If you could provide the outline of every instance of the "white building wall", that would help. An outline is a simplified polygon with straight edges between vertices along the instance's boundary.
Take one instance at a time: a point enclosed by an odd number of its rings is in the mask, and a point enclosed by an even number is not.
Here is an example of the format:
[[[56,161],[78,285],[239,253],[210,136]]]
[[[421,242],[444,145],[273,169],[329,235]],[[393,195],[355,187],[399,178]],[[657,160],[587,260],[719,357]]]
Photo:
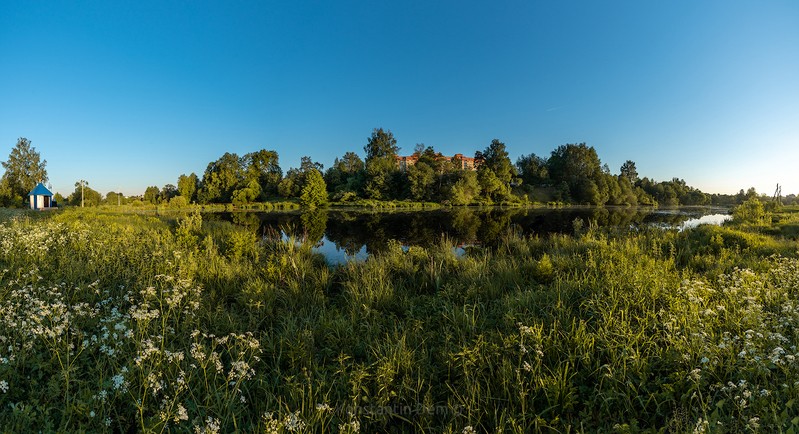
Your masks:
[[[30,207],[31,209],[37,209],[39,210],[44,209],[45,200],[45,196],[41,195],[37,195],[35,196],[31,195],[30,197],[29,195],[30,201]],[[35,203],[35,208],[34,207],[34,201]]]

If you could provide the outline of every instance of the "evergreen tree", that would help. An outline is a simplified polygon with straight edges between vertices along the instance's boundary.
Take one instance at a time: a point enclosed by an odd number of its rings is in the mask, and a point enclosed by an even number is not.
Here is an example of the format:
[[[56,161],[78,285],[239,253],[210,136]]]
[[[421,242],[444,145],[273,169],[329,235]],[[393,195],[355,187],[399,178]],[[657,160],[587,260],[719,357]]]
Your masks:
[[[327,194],[327,187],[320,170],[312,169],[306,173],[305,180],[299,199],[302,205],[310,208],[314,208],[327,205]]]
[[[391,175],[398,170],[396,160],[399,149],[396,144],[397,142],[390,130],[386,131],[381,128],[377,128],[373,130],[372,134],[364,148],[366,154],[365,167],[365,180],[364,191],[367,197],[375,199],[388,199],[393,197],[391,189]]]

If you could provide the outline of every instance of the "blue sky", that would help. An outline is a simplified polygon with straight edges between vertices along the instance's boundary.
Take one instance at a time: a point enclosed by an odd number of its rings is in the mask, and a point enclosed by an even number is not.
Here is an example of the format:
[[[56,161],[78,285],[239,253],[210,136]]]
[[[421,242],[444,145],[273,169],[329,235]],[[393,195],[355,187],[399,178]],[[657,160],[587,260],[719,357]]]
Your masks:
[[[241,2],[237,1],[36,2],[0,0],[0,159],[5,159],[19,137],[27,137],[46,160],[53,189],[67,195],[78,179],[86,179],[95,190],[142,194],[147,185],[175,184],[179,174],[194,172],[201,176],[207,165],[227,151],[242,154],[261,149],[277,150],[284,172],[306,154],[327,166],[349,150],[361,154],[373,127],[391,128],[403,152],[408,154],[418,142],[446,153],[473,154],[497,138],[505,142],[512,159],[531,153],[546,156],[560,144],[587,142],[615,174],[626,159],[635,160],[640,174],[660,181],[678,177],[709,193],[733,193],[751,186],[770,195],[779,181],[785,194],[799,192],[799,1],[508,1],[504,2],[432,1]]]

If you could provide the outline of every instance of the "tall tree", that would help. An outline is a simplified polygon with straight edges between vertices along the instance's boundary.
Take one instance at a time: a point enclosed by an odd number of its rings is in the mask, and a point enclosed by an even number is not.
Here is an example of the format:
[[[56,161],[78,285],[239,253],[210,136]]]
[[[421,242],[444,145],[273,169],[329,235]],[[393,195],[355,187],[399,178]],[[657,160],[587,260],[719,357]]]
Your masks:
[[[517,174],[516,169],[509,158],[505,144],[497,139],[494,139],[488,147],[481,153],[475,156],[480,155],[481,165],[491,170],[498,180],[503,183],[509,184]]]
[[[433,188],[436,181],[436,171],[427,162],[421,161],[416,161],[418,162],[407,169],[407,176],[411,198],[417,201],[427,200],[431,200],[435,192]]]
[[[158,195],[158,203],[168,203],[170,199],[177,196],[179,194],[178,190],[176,186],[172,184],[165,184],[162,188]]]
[[[550,177],[555,183],[564,185],[568,187],[568,194],[575,200],[581,203],[604,204],[603,198],[607,199],[607,191],[600,191],[599,184],[604,184],[602,166],[596,151],[593,147],[588,147],[585,143],[561,145],[553,151],[547,162],[547,167]]]
[[[549,178],[549,174],[546,165],[546,160],[532,153],[531,154],[521,156],[517,159],[516,166],[524,184],[529,185],[537,185],[548,182]]]
[[[242,161],[235,153],[225,153],[221,158],[216,161],[209,163],[204,174],[200,190],[198,193],[198,200],[203,203],[230,203],[234,192],[242,183],[244,176]]]
[[[253,181],[257,183],[260,189],[260,199],[265,200],[270,195],[277,194],[279,184],[282,178],[282,171],[279,165],[279,160],[278,153],[272,150],[270,151],[262,149],[262,150],[244,155],[245,173],[245,184],[250,188],[255,187],[250,185]]]
[[[325,179],[329,191],[334,192],[357,192],[362,188],[364,172],[364,163],[358,155],[353,152],[346,152],[341,159],[336,158],[332,166],[325,172]]]
[[[449,174],[448,178],[451,178],[451,182],[448,183],[448,190],[445,194],[445,199],[454,205],[468,205],[480,194],[481,189],[476,172],[461,170]]]
[[[179,195],[184,197],[189,202],[193,202],[196,198],[196,194],[199,184],[199,179],[195,173],[191,173],[190,175],[180,175],[177,182],[177,187]]]
[[[299,168],[290,168],[286,175],[280,183],[278,187],[278,191],[281,196],[288,198],[299,197],[301,194],[305,185],[308,174],[314,171],[321,173],[323,165],[317,162],[315,162],[308,156],[303,156],[301,159],[301,163]]]
[[[639,176],[637,171],[635,162],[631,161],[632,160],[627,160],[620,168],[620,175],[628,179],[631,184],[635,184],[639,180]]]
[[[29,192],[35,187],[38,182],[46,182],[48,178],[46,167],[46,160],[42,160],[40,155],[31,144],[30,140],[20,137],[12,150],[7,161],[2,163],[5,172],[0,180],[0,202],[7,206],[22,206]]]
[[[158,196],[160,192],[159,188],[156,186],[148,186],[145,191],[143,199],[146,203],[157,204]]]
[[[328,201],[327,190],[324,179],[320,171],[316,169],[312,169],[306,173],[305,180],[299,199],[301,204],[310,208],[314,208],[326,205]]]
[[[386,199],[391,198],[391,179],[393,172],[398,171],[397,166],[396,159],[399,148],[392,132],[381,128],[374,128],[372,134],[364,148],[366,155],[365,166],[366,172],[364,189],[366,196],[375,199]]]

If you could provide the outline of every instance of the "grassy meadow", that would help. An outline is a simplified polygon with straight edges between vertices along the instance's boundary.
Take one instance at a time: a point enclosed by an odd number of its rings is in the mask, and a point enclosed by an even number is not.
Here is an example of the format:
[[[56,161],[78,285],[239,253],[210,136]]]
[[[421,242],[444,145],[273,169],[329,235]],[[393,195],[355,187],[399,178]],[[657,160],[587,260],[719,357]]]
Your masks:
[[[428,249],[395,245],[369,260],[331,267],[306,244],[257,238],[254,233],[225,222],[205,221],[199,212],[167,217],[72,209],[49,213],[0,211],[0,431],[12,432],[240,432],[283,433],[428,432],[451,433],[508,432],[799,432],[799,209],[784,209],[761,220],[685,230],[579,228],[574,236],[524,237],[508,233],[494,250],[476,248],[463,258],[456,257],[447,241]]]

